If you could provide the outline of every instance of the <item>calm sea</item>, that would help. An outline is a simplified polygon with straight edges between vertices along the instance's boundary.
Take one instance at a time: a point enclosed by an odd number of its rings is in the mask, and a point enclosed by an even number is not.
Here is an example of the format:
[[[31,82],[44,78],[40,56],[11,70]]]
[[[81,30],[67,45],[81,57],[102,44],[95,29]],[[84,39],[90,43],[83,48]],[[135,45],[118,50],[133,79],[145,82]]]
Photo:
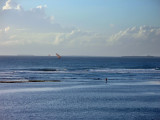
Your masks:
[[[125,120],[160,120],[160,58],[152,57],[105,57],[63,57],[60,59],[51,56],[46,57],[38,56],[0,56],[0,81],[10,81],[43,80],[60,80],[60,82],[54,82],[8,83],[0,83],[0,120],[74,120],[78,119],[95,120],[118,120],[116,119]],[[106,77],[109,81],[105,82]]]

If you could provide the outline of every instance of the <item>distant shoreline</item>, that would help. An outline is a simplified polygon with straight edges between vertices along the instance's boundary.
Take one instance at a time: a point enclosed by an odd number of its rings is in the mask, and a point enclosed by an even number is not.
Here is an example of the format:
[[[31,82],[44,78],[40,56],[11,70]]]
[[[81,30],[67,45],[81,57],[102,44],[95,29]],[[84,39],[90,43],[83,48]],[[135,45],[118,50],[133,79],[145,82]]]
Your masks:
[[[160,57],[160,56],[123,56],[121,57],[128,58],[153,58]]]

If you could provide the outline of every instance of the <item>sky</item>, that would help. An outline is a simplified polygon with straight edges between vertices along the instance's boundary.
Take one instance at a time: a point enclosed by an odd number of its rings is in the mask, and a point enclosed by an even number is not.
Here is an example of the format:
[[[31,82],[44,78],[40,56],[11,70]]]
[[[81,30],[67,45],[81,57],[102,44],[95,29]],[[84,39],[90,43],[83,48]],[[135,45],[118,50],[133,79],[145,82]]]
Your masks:
[[[147,55],[160,56],[160,0],[0,0],[0,55],[49,55],[47,54],[55,55],[55,52],[65,56],[67,55],[86,56],[145,56]]]

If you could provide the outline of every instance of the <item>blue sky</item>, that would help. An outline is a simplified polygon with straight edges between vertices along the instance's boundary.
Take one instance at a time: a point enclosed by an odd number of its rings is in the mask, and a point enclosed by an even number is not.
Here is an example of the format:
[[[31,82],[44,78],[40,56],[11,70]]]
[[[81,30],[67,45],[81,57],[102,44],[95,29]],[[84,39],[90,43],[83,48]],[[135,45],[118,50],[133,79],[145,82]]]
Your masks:
[[[55,16],[56,21],[66,25],[70,24],[71,25],[76,25],[76,26],[80,25],[81,27],[88,28],[100,28],[104,29],[104,25],[106,27],[110,24],[115,24],[119,26],[123,26],[127,27],[134,26],[138,26],[144,24],[144,25],[159,26],[160,24],[159,19],[160,21],[160,6],[160,1],[158,0],[36,0],[33,2],[29,2],[25,0],[16,0],[26,9],[30,9],[36,7],[34,6],[43,5],[47,5],[46,14]]]
[[[32,1],[24,0],[2,0],[1,8],[0,13],[2,20],[5,19],[5,21],[1,21],[3,24],[3,28],[0,28],[1,32],[0,34],[1,46],[2,51],[0,54],[31,54],[30,50],[34,51],[33,54],[42,55],[47,55],[50,51],[59,52],[65,55],[73,55],[112,56],[135,55],[160,55],[158,46],[159,42],[160,24],[160,0],[36,0]],[[31,49],[27,51],[21,49],[26,46]],[[39,50],[43,45],[43,51]],[[37,38],[37,35],[42,36]],[[6,49],[8,47],[11,49]],[[5,31],[5,33],[1,34]]]

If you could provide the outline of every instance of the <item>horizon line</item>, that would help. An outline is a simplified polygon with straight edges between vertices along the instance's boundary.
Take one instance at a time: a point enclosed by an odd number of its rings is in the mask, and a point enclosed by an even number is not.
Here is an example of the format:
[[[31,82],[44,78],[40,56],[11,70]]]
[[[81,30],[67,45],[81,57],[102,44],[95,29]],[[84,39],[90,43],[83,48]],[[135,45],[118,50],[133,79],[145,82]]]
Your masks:
[[[122,56],[124,55],[120,56],[113,56],[99,55],[101,56],[95,55],[60,55],[63,57],[160,57],[160,56],[152,55],[126,55]],[[37,57],[35,56],[39,57],[37,56],[42,57],[40,56],[44,57],[42,56],[47,57],[56,57],[56,55],[27,55],[23,54],[25,55],[0,55],[1,56],[27,56],[25,57],[29,56],[28,57],[34,56]]]

